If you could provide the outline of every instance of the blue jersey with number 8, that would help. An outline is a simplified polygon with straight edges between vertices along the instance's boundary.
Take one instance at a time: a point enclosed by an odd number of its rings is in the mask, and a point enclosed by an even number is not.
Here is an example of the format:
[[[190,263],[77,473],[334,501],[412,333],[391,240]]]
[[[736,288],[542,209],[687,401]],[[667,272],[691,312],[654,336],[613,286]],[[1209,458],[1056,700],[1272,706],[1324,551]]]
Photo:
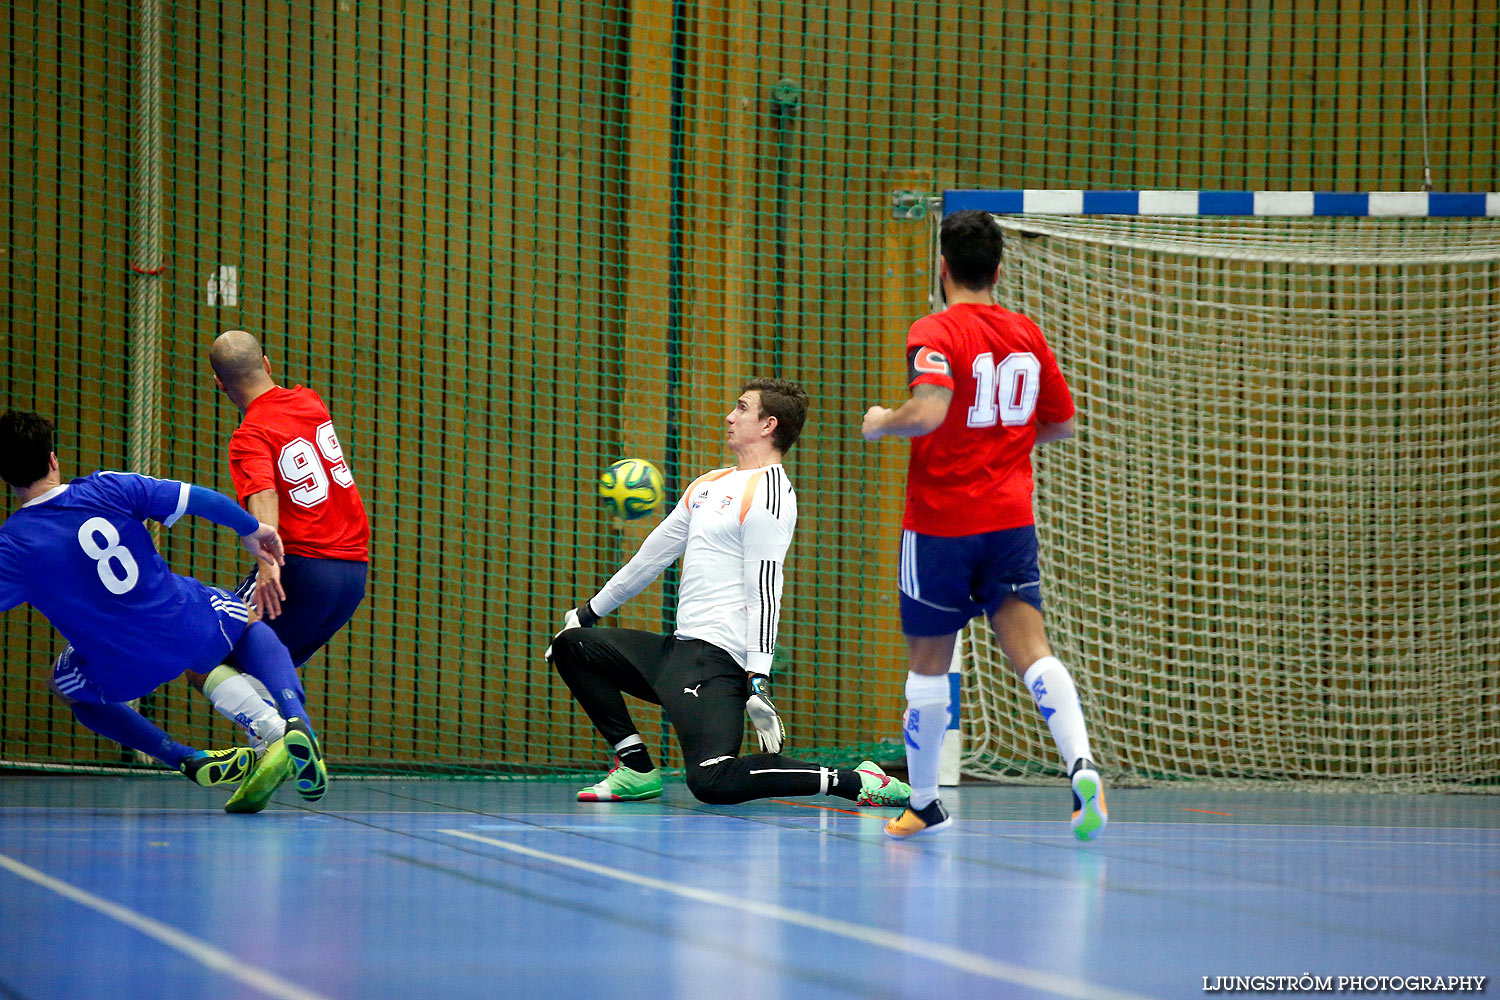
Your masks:
[[[101,472],[72,481],[28,502],[0,525],[0,612],[27,601],[37,608],[82,656],[93,674],[123,670],[146,684],[145,691],[190,669],[203,670],[218,662],[238,638],[244,623],[220,614],[225,596],[193,579],[171,573],[142,522],[149,517],[169,527],[187,511],[189,484],[126,473]]]

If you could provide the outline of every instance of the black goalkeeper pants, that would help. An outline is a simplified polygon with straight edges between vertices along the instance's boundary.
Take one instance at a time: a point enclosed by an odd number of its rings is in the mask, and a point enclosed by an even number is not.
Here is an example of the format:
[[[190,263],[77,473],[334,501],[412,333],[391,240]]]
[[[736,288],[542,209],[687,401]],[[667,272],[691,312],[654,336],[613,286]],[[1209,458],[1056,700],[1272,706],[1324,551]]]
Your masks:
[[[553,665],[603,737],[613,746],[639,731],[628,711],[621,692],[661,706],[677,735],[684,754],[687,787],[698,800],[714,804],[732,804],[759,798],[813,795],[826,789],[835,771],[779,754],[739,755],[744,731],[745,703],[749,695],[748,676],[728,652],[708,642],[627,629],[594,627],[568,630],[553,639]]]

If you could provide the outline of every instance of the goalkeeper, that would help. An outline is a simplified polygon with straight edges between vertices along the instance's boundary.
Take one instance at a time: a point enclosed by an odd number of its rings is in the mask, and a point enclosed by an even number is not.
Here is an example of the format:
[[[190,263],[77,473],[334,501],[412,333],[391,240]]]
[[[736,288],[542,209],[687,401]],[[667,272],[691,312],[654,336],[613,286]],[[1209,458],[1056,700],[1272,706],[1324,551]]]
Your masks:
[[[796,498],[780,459],[799,437],[809,404],[806,392],[792,382],[759,377],[748,382],[725,420],[726,442],[737,464],[699,476],[631,559],[596,595],[568,612],[546,655],[613,751],[617,762],[604,779],[578,793],[580,802],[643,800],[661,796],[663,781],[624,703],[622,691],[662,706],[683,747],[688,789],[702,802],[726,805],[759,798],[829,794],[865,805],[905,807],[911,790],[869,761],[850,771],[825,767],[779,754],[785,732],[769,696],[769,677],[779,618],[784,562],[796,522]],[[637,630],[591,626],[645,588],[679,556],[683,561],[675,633],[664,636]],[[739,756],[747,711],[766,753]]]

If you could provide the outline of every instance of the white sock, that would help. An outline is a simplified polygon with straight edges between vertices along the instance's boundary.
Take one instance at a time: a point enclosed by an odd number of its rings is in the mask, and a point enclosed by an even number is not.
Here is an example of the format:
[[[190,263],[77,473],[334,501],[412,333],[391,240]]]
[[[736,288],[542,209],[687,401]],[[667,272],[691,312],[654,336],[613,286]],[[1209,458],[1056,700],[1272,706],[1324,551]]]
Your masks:
[[[275,708],[276,703],[273,696],[263,682],[258,678],[250,674],[242,673],[241,675],[267,704]]]
[[[926,675],[909,672],[905,688],[908,705],[904,718],[904,732],[908,770],[908,781],[912,788],[911,806],[913,810],[924,808],[938,798],[940,757],[942,742],[950,720],[950,683],[947,675]]]
[[[261,682],[222,664],[207,675],[203,690],[217,711],[243,729],[251,743],[258,748],[281,738],[285,731],[285,722],[275,707],[270,695]]]
[[[281,715],[275,698],[266,686],[259,678],[247,673],[240,674],[260,697],[271,712],[275,713],[276,718],[282,720],[278,731],[273,727],[277,734],[270,740],[257,744],[256,749],[263,753],[268,742],[272,742],[284,734],[284,719]]]
[[[1023,682],[1032,694],[1048,726],[1067,771],[1071,771],[1074,764],[1080,758],[1093,759],[1082,709],[1072,678],[1063,664],[1055,656],[1047,656],[1034,662],[1024,674]]]

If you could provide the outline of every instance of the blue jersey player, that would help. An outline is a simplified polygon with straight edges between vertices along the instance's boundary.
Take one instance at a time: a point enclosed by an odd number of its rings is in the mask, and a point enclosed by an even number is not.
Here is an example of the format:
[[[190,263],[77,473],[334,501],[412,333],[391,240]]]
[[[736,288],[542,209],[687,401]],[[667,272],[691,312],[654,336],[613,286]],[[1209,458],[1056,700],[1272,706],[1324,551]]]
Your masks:
[[[0,612],[29,601],[70,643],[55,664],[51,687],[85,727],[124,746],[152,755],[203,786],[243,781],[230,811],[258,811],[281,782],[295,776],[297,791],[311,801],[322,797],[326,786],[326,770],[302,703],[303,693],[285,647],[240,598],[170,571],[142,522],[149,517],[169,527],[187,512],[235,530],[253,555],[282,559],[281,544],[274,529],[261,523],[221,493],[184,483],[125,473],[100,472],[63,484],[53,443],[54,425],[40,414],[13,410],[0,417],[0,477],[10,484],[22,505],[0,525]],[[250,748],[200,752],[174,740],[127,704],[189,670],[208,670],[224,660],[265,683],[288,722],[287,731],[258,763]]]

